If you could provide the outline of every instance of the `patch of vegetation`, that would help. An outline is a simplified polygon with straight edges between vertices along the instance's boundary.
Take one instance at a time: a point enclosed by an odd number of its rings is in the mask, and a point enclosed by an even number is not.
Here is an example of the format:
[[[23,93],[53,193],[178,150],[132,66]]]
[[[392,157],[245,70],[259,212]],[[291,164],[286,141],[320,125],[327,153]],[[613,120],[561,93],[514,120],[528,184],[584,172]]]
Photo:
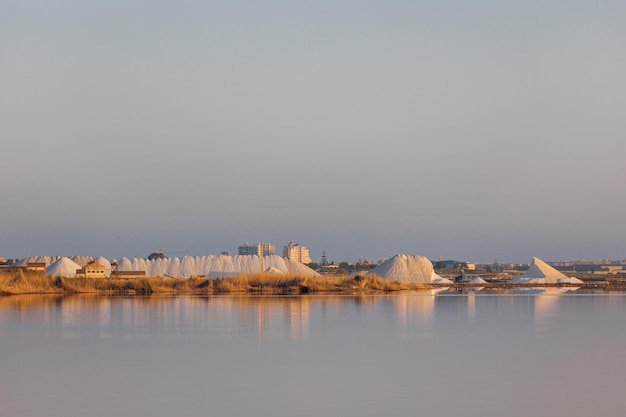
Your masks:
[[[226,278],[208,279],[203,277],[181,278],[102,278],[98,279],[82,278],[47,277],[39,273],[21,271],[0,273],[0,295],[25,294],[76,294],[87,293],[133,295],[146,295],[162,293],[223,294],[234,293],[263,294],[302,294],[325,293],[376,293],[429,288],[429,285],[392,282],[373,275],[357,276],[352,277],[348,276],[333,275],[317,277],[302,277],[297,275],[260,273],[250,274],[242,274]]]

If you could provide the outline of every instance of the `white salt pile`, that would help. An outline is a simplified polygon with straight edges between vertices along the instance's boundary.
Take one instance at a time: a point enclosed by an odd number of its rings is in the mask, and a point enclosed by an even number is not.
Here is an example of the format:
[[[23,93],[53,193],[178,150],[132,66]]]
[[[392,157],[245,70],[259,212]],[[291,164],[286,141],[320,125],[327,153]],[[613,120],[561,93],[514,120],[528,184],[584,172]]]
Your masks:
[[[22,259],[16,263],[16,266],[21,267],[25,267],[29,263],[44,263],[47,267],[54,263],[63,257],[59,256],[41,256],[33,257],[35,256]],[[66,258],[71,260],[76,263],[82,268],[90,262],[94,260],[94,258],[87,256],[71,256]]]
[[[529,269],[522,275],[512,280],[511,283],[518,284],[548,284],[571,283],[582,283],[582,281],[574,277],[569,277],[557,270],[538,258],[534,257]]]
[[[57,260],[51,264],[46,269],[46,274],[49,276],[59,276],[67,278],[75,278],[77,270],[82,268],[79,264],[66,257],[62,257]]]
[[[111,262],[107,259],[101,256],[95,260],[103,266],[104,266],[105,270],[105,276],[109,277],[111,274],[112,269],[111,264]]]
[[[302,263],[275,255],[265,256],[262,262],[261,256],[253,255],[209,255],[200,257],[185,256],[181,259],[176,257],[172,258],[160,258],[152,260],[137,258],[131,259],[123,258],[118,262],[117,271],[144,271],[148,277],[167,277],[178,278],[196,276],[205,276],[209,278],[220,278],[240,274],[261,272],[294,274],[305,277],[319,276],[319,274]]]
[[[181,278],[195,276],[205,276],[211,278],[220,278],[239,274],[263,272],[270,273],[286,273],[307,277],[320,276],[317,272],[302,263],[275,255],[264,257],[263,262],[258,255],[209,255],[200,257],[185,256],[181,258],[159,258],[152,260],[137,258],[132,259],[124,258],[117,262],[117,271],[144,271],[148,277],[166,277]],[[93,260],[93,257],[85,256],[59,257],[40,256],[24,258],[18,262],[17,266],[25,266],[29,263],[44,263],[47,267],[47,274],[51,276],[75,277],[76,269],[80,269]],[[111,261],[103,257],[95,259],[105,267],[105,276],[111,276]]]
[[[467,274],[463,269],[461,272],[461,282],[465,283],[476,284],[486,284],[487,282],[479,276]]]
[[[42,263],[46,265],[47,268],[49,266],[54,262],[61,258],[60,257],[38,256],[39,257],[31,256],[33,257],[28,257],[20,260],[16,262],[15,266],[20,267],[26,267],[28,263]]]
[[[430,260],[423,256],[414,256],[402,254],[398,254],[369,271],[368,274],[372,274],[387,280],[414,283],[419,283],[428,284],[432,283],[451,284],[451,281],[436,274]]]
[[[83,267],[85,266],[94,260],[94,258],[90,256],[73,256],[69,258],[69,259]]]

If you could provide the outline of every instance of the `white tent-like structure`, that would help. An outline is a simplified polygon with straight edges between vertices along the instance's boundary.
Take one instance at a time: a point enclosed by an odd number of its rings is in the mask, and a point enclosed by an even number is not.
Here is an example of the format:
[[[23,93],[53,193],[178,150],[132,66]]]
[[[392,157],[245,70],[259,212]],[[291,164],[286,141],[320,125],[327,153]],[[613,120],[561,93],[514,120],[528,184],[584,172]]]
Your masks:
[[[436,274],[430,260],[426,257],[417,255],[415,256],[402,254],[398,254],[369,271],[368,274],[375,275],[387,280],[412,283],[431,284],[451,284],[451,281]]]
[[[554,268],[538,258],[534,257],[529,269],[522,275],[512,280],[511,283],[516,284],[550,284],[573,283],[583,283],[580,279],[573,277],[569,277]]]

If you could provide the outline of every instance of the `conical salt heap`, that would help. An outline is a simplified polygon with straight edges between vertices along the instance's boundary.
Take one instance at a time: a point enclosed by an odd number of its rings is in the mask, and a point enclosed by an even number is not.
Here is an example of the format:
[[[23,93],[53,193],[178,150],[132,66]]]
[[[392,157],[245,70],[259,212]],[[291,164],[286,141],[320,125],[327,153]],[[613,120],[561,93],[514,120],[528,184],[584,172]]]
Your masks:
[[[75,262],[68,258],[62,257],[56,261],[46,268],[46,274],[49,276],[59,276],[67,278],[76,278],[76,271],[82,267]]]
[[[574,277],[569,277],[554,268],[538,258],[534,257],[529,269],[522,275],[512,280],[511,283],[518,284],[524,283],[537,284],[548,284],[571,283],[582,283],[583,281]]]
[[[451,283],[451,281],[441,277],[435,273],[432,263],[429,259],[423,256],[416,255],[416,256],[402,254],[398,254],[369,271],[368,274],[372,274],[387,280],[397,281],[402,282],[427,284],[436,283]]]

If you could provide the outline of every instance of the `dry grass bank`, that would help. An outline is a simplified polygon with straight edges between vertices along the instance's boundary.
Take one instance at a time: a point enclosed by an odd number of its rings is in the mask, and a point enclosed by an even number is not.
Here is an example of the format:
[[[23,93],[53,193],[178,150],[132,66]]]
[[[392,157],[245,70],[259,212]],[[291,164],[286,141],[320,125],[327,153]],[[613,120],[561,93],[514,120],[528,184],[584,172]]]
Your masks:
[[[18,271],[14,272],[0,272],[0,295],[29,294],[70,294],[87,293],[110,294],[136,294],[171,293],[186,293],[201,292],[209,286],[209,282],[203,278],[174,279],[154,278],[126,279],[107,278],[103,279],[48,277],[38,273],[25,271]]]
[[[215,293],[225,293],[238,292],[268,294],[298,294],[321,293],[338,293],[387,292],[426,288],[427,286],[388,281],[376,276],[358,276],[354,277],[331,275],[319,277],[300,277],[295,275],[258,273],[256,274],[243,274],[227,278],[210,280],[210,288]]]
[[[220,279],[190,278],[177,279],[161,278],[118,279],[113,278],[99,279],[75,278],[47,277],[37,273],[22,271],[0,273],[0,295],[27,294],[72,294],[87,293],[110,294],[133,294],[146,295],[156,293],[228,294],[233,293],[266,294],[350,293],[376,293],[409,290],[428,288],[428,286],[387,281],[375,276],[352,277],[342,276],[300,277],[295,275],[258,273],[254,274],[244,274]]]

